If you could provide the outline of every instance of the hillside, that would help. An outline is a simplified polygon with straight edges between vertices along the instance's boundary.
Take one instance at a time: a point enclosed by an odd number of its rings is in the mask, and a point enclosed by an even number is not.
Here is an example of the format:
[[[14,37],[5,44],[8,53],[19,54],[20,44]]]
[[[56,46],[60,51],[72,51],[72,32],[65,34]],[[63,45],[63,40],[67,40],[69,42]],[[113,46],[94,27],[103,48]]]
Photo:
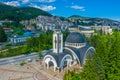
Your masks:
[[[0,3],[0,20],[5,20],[6,19],[15,21],[19,21],[28,19],[28,20],[32,18],[36,18],[38,15],[51,16],[52,16],[52,15],[42,10],[36,8],[30,7],[23,7],[19,8],[11,6],[6,5],[2,3]]]
[[[120,25],[120,22],[113,20],[105,18],[97,18],[85,17],[77,15],[73,15],[69,17],[68,18],[68,19],[76,24],[81,25],[87,25],[88,26],[97,24],[98,25],[110,25],[115,26],[116,25]]]
[[[36,8],[30,7],[19,7],[21,8],[6,5],[2,3],[0,3],[0,20],[10,20],[18,22],[22,20],[28,20],[34,18],[35,18],[39,15],[48,16],[53,16],[47,12],[44,11]],[[73,22],[74,24],[81,25],[89,26],[97,24],[98,25],[111,25],[115,26],[116,25],[120,25],[120,22],[109,19],[101,18],[96,18],[86,17],[77,15],[73,15],[67,18],[61,17],[58,17],[62,20],[66,20],[70,22]]]
[[[69,18],[73,19],[77,19],[75,20],[80,19],[82,20],[89,19],[89,17],[85,17],[77,15],[73,15],[67,18],[71,19]]]

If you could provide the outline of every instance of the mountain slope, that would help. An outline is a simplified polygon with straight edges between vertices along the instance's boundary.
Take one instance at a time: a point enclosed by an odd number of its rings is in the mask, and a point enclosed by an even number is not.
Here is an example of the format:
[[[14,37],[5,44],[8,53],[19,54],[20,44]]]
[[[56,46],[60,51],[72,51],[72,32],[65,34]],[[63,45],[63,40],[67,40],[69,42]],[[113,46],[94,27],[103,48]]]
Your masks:
[[[23,7],[19,8],[11,6],[6,5],[2,3],[0,3],[0,20],[5,20],[6,19],[10,20],[17,21],[25,20],[35,18],[39,15],[49,16],[53,16],[52,15],[42,10],[36,8],[30,7]]]
[[[69,20],[74,22],[76,24],[81,25],[85,25],[89,26],[97,24],[98,25],[109,25],[113,26],[116,25],[120,25],[120,22],[118,21],[113,20],[105,18],[97,18],[85,17],[77,15],[73,15],[67,18],[69,19]]]
[[[80,19],[83,20],[91,18],[89,17],[85,17],[77,15],[73,15],[67,18],[71,19],[69,18],[74,19]]]
[[[6,5],[2,3],[0,3],[0,12],[4,12],[4,11],[16,9],[16,7]]]

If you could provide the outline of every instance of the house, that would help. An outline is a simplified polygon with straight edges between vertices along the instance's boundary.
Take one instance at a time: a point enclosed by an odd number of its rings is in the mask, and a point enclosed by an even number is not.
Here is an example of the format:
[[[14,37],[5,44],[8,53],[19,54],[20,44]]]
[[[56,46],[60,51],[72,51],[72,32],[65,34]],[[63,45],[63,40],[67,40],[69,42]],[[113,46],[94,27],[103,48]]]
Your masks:
[[[11,28],[4,27],[3,29],[5,32],[6,33],[13,32],[13,29]]]

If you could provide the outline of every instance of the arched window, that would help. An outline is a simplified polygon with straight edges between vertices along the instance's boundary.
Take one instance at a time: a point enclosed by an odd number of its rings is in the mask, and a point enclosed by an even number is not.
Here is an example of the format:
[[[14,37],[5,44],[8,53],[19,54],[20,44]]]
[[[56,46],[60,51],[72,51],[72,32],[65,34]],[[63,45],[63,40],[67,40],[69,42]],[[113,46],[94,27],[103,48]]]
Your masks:
[[[55,50],[57,45],[57,40],[55,36]]]
[[[76,42],[76,46],[77,48],[77,44]]]

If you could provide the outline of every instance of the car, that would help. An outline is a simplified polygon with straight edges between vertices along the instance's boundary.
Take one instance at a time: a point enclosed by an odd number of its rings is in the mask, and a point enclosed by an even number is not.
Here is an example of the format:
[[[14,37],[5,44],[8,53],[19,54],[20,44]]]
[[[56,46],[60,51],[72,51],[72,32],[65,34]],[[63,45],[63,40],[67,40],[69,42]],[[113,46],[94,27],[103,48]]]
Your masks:
[[[28,62],[32,62],[32,59],[28,58],[27,61]]]

